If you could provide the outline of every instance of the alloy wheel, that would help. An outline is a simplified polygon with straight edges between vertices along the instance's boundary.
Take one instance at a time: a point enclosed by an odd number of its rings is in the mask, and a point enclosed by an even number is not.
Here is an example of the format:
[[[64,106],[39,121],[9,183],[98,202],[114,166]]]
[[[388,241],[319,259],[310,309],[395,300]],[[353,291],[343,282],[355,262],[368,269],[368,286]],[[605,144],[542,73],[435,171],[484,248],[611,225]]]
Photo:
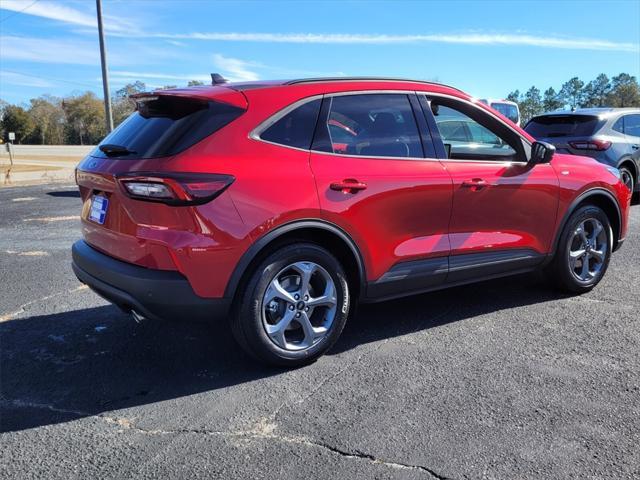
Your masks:
[[[597,218],[588,218],[581,222],[574,231],[570,241],[569,254],[569,267],[572,273],[578,281],[585,283],[590,282],[600,274],[605,263],[607,252],[607,235],[603,225]]]
[[[308,349],[322,340],[330,330],[336,315],[337,300],[335,283],[327,271],[321,266],[313,262],[301,261],[290,264],[280,271],[272,280],[266,290],[262,300],[261,312],[263,325],[270,340],[280,348],[291,351],[298,351]]]
[[[625,184],[630,191],[633,191],[634,187],[634,181],[633,176],[630,171],[625,168],[621,168],[621,175],[623,183]]]

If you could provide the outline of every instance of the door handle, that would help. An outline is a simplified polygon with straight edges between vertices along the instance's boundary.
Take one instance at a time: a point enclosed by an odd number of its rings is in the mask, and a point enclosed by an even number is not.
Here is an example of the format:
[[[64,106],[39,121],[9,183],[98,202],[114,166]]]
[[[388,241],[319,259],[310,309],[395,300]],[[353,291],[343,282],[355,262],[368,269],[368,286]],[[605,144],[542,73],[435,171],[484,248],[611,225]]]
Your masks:
[[[340,182],[335,182],[330,184],[330,189],[336,191],[340,191],[345,194],[350,193],[354,194],[358,192],[367,188],[367,185],[355,179],[346,179]]]
[[[631,149],[638,150],[640,147],[638,144],[634,144],[630,146],[633,148]]]
[[[474,179],[463,181],[461,185],[464,188],[468,188],[472,190],[470,191],[477,191],[486,187],[490,186],[490,184],[483,179],[479,178],[474,178]]]

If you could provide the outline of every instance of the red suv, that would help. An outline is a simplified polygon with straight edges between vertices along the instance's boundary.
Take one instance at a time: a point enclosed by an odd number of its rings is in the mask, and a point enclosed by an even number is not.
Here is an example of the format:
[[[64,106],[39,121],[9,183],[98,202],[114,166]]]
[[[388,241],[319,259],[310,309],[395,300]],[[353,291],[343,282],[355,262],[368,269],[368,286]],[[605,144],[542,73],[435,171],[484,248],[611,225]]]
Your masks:
[[[138,109],[77,167],[77,180],[83,200],[82,225],[84,239],[73,245],[73,268],[78,278],[102,296],[137,317],[186,319],[228,317],[237,341],[249,352],[265,362],[293,366],[319,357],[336,342],[356,302],[373,302],[542,268],[559,287],[575,292],[587,292],[603,278],[612,252],[621,247],[627,231],[630,192],[621,181],[618,170],[584,157],[554,154],[554,146],[535,140],[500,114],[455,88],[428,82],[388,79],[343,78],[225,84],[160,91],[134,96]]]

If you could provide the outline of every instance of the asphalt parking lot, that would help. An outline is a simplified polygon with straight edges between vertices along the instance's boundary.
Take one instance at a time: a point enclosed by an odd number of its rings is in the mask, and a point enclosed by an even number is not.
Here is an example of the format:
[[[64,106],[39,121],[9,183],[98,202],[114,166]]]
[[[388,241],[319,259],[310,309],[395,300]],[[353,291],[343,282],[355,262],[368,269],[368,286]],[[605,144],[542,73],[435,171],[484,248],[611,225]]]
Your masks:
[[[632,207],[631,230],[623,249],[615,255],[605,279],[592,293],[579,297],[560,295],[544,287],[533,277],[515,277],[362,308],[333,351],[309,367],[288,371],[261,367],[239,352],[225,327],[184,322],[136,323],[77,282],[70,268],[70,246],[79,236],[79,199],[73,185],[50,185],[0,189],[0,478],[180,478],[269,479],[318,478],[501,479],[640,478],[640,206]]]

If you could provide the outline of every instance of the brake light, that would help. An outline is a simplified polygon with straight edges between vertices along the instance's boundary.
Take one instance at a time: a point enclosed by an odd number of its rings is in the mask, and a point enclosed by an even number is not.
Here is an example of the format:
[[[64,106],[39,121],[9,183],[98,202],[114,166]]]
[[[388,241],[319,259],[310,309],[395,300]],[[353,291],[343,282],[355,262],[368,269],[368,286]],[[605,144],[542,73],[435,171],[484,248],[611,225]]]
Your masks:
[[[599,140],[592,140],[588,141],[579,141],[569,142],[570,146],[575,149],[588,150],[595,150],[600,151],[607,150],[611,145],[611,141]]]
[[[117,179],[124,193],[131,198],[139,200],[159,202],[177,206],[200,205],[213,200],[225,191],[236,180],[232,175],[189,173],[158,173],[136,172],[118,176]]]

